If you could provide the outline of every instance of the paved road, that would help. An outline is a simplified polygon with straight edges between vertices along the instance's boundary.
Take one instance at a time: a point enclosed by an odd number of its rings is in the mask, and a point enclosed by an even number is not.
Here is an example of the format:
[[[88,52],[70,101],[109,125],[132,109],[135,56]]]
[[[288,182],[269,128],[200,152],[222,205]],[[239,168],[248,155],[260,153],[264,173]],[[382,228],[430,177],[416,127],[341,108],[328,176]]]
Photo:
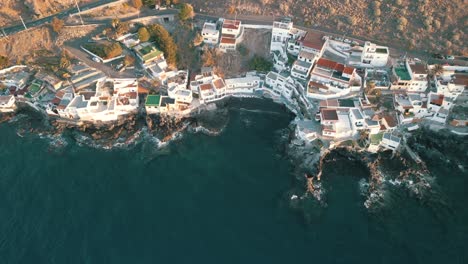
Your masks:
[[[134,78],[135,74],[134,73],[130,71],[118,72],[111,68],[110,63],[105,64],[100,62],[96,62],[92,60],[90,55],[82,50],[79,46],[80,46],[80,43],[74,43],[69,45],[64,46],[66,50],[70,52],[72,54],[78,59],[83,62],[87,65],[93,68],[97,69],[101,71],[108,76],[112,78]]]
[[[75,6],[74,8],[68,9],[50,16],[33,21],[30,21],[25,23],[28,28],[30,27],[34,27],[38,26],[51,22],[54,17],[61,19],[65,18],[71,14],[75,14],[78,13],[78,10]],[[81,11],[83,11],[100,6],[115,2],[119,0],[100,0],[96,2],[95,2],[85,5],[80,6]],[[3,27],[4,32],[8,35],[10,35],[24,30],[24,26],[21,24],[12,26],[4,28]]]

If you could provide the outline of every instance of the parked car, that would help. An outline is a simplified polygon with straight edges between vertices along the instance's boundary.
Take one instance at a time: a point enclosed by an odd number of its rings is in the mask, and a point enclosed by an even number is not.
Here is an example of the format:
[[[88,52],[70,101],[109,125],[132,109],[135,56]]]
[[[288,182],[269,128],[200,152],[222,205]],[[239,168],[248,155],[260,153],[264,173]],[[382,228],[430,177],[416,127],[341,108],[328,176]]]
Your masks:
[[[96,62],[100,62],[100,59],[96,57],[93,57],[92,60]]]
[[[431,57],[438,59],[444,59],[444,57],[440,54],[436,53],[431,55],[433,56]]]
[[[450,55],[445,57],[447,58],[445,59],[450,60],[454,60],[455,58],[455,57]]]

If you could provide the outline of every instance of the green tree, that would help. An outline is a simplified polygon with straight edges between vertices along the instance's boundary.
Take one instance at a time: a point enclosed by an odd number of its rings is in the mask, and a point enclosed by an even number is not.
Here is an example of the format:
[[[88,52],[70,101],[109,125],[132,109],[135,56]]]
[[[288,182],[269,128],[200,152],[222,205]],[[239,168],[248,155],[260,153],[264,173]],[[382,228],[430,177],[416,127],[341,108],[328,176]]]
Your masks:
[[[55,17],[54,17],[51,22],[52,28],[54,32],[59,33],[62,29],[64,25],[64,21]]]
[[[266,59],[260,56],[256,55],[251,59],[251,60],[249,63],[249,68],[252,70],[254,70],[262,72],[267,72],[271,70],[273,66],[273,63]]]
[[[173,39],[164,27],[158,24],[153,24],[148,28],[151,35],[151,36],[155,42],[159,49],[161,49],[164,53],[167,63],[171,65],[175,65],[176,64],[177,56],[177,47]]]
[[[60,60],[60,67],[61,69],[65,69],[68,68],[71,64],[71,63],[66,53],[64,52],[62,52]]]
[[[140,9],[143,5],[143,4],[142,0],[132,0],[132,4],[136,9]]]
[[[104,48],[105,58],[107,59],[116,57],[121,55],[123,51],[122,48],[119,43],[115,42],[105,47]]]
[[[0,69],[3,69],[7,67],[9,63],[9,61],[8,57],[2,56],[0,54]]]
[[[149,40],[150,38],[150,34],[146,27],[143,27],[139,28],[138,32],[138,36],[140,41],[145,42]]]
[[[124,64],[125,66],[129,66],[134,65],[135,59],[134,57],[130,55],[126,55],[124,59]]]
[[[192,19],[194,15],[194,13],[192,5],[188,4],[183,4],[179,13],[179,19],[183,21],[190,19]]]

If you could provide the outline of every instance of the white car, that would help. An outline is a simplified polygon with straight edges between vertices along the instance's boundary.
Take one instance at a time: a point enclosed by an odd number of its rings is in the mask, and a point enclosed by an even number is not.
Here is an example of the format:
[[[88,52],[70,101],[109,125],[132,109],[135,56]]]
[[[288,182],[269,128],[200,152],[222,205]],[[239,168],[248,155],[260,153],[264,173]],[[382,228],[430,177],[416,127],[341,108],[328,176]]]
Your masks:
[[[95,57],[93,57],[92,60],[96,62],[100,62],[99,58]]]
[[[446,56],[446,59],[449,60],[453,60],[456,58],[453,56]]]

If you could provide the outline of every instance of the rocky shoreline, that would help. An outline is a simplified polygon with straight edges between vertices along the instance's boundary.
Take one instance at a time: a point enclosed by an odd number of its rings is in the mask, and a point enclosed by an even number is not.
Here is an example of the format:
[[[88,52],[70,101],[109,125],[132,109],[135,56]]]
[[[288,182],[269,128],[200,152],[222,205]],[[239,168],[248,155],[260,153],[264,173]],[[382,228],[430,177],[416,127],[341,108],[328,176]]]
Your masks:
[[[297,139],[294,132],[296,128],[293,122],[285,131],[283,142],[285,155],[293,165],[298,187],[289,193],[293,208],[300,208],[307,204],[320,207],[327,207],[326,196],[327,191],[323,186],[322,172],[327,163],[339,157],[359,162],[367,168],[370,176],[362,182],[362,192],[365,197],[364,206],[369,209],[377,209],[385,205],[386,191],[389,186],[404,186],[411,194],[420,199],[430,192],[433,180],[427,167],[424,162],[417,163],[404,151],[400,153],[383,152],[373,153],[368,152],[357,144],[347,145],[328,146],[329,142],[325,142],[319,139],[309,142]],[[229,110],[227,106],[230,102],[223,102],[220,106],[210,110],[200,112],[189,117],[182,117],[163,115],[145,115],[141,113],[126,116],[116,122],[108,123],[75,122],[66,120],[46,117],[27,107],[21,107],[14,113],[0,114],[0,122],[11,122],[18,118],[24,121],[18,122],[18,134],[29,133],[52,136],[57,138],[65,135],[80,144],[106,149],[111,149],[118,146],[127,147],[142,141],[142,133],[156,139],[159,143],[164,144],[176,138],[178,134],[186,130],[193,133],[199,132],[212,136],[220,135],[229,122]],[[436,145],[439,152],[448,141],[452,145],[458,145],[455,136],[435,137],[434,134],[440,134],[426,129],[415,136],[410,137],[409,144],[419,152],[425,152],[431,144]],[[59,140],[56,147],[66,143]],[[463,150],[458,151],[463,154]]]

